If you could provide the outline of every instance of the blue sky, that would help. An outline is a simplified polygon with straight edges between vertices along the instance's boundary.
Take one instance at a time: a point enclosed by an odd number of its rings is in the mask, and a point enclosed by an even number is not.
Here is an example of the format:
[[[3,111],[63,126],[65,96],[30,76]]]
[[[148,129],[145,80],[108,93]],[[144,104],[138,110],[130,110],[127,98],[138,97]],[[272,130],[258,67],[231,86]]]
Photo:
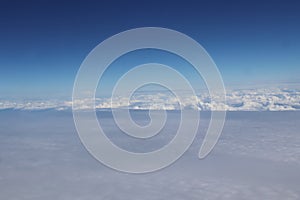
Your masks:
[[[299,83],[300,65],[300,4],[296,1],[186,1],[179,2],[167,1],[130,1],[126,2],[110,1],[99,2],[89,1],[46,1],[2,1],[0,8],[0,98],[67,98],[71,96],[74,79],[82,61],[89,52],[100,42],[113,35],[132,28],[151,26],[170,28],[184,33],[198,41],[208,52],[214,60],[223,76],[226,86],[264,84]],[[112,83],[118,74],[117,68],[105,78]],[[139,62],[151,60],[151,53],[147,58],[139,60]],[[168,56],[170,60],[164,61],[172,64],[172,56]],[[162,57],[158,57],[158,61],[163,61]],[[185,69],[187,74],[193,72]],[[133,55],[132,63],[136,62]],[[144,52],[146,56],[150,52]]]

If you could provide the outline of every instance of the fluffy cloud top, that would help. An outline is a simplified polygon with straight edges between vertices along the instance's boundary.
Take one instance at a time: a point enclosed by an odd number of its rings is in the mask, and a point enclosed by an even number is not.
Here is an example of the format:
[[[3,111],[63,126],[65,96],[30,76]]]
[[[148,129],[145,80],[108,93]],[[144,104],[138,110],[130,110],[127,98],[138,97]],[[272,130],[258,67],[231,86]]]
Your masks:
[[[118,97],[114,99],[106,98],[96,98],[95,102],[91,99],[83,99],[77,102],[52,100],[40,101],[18,101],[0,100],[0,110],[6,109],[29,110],[40,110],[47,109],[64,110],[71,109],[74,102],[74,109],[91,109],[95,106],[96,109],[124,108],[145,110],[149,109],[158,110],[173,110],[186,109],[209,110],[218,110],[239,111],[271,111],[294,110],[300,110],[300,90],[292,89],[282,89],[274,88],[272,89],[255,89],[227,91],[226,100],[226,104],[222,104],[212,101],[209,94],[204,93],[202,94],[198,94],[197,98],[183,95],[181,103],[177,98],[168,92],[144,93],[138,93],[130,98],[122,97]],[[214,98],[218,98],[216,95]]]

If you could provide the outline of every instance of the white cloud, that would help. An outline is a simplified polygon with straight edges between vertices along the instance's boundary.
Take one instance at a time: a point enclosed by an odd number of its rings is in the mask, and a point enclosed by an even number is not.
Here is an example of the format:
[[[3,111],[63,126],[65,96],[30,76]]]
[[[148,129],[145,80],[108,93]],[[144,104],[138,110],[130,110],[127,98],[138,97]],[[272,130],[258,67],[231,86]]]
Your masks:
[[[126,97],[115,97],[113,101],[109,98],[95,98],[95,108],[98,109],[123,108],[137,109],[172,110],[179,110],[180,108],[187,109],[210,110],[246,111],[264,111],[268,110],[272,111],[293,110],[300,110],[300,90],[271,88],[273,89],[259,89],[237,90],[227,91],[226,104],[222,104],[211,100],[209,94],[199,94],[197,100],[195,97],[183,95],[180,104],[176,97],[167,92],[153,92],[148,94],[144,93],[135,94],[130,100]],[[47,101],[16,101],[0,100],[0,110],[7,109],[34,110],[52,109],[61,110],[71,109],[73,104],[75,109],[92,109],[94,104],[93,99],[82,99],[75,102],[69,101],[45,100]],[[219,97],[215,96],[213,97],[217,98]]]

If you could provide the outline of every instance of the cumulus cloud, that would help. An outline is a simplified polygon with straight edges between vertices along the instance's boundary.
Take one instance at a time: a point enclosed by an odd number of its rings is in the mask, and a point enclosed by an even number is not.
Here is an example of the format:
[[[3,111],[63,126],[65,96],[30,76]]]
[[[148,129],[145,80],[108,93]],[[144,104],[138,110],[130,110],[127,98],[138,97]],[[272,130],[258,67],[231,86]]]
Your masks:
[[[211,110],[245,111],[271,111],[294,110],[300,110],[300,90],[292,89],[284,89],[274,88],[270,89],[248,89],[227,91],[226,100],[226,104],[211,100],[219,98],[215,95],[213,99],[209,94],[205,93],[198,94],[197,97],[193,96],[187,96],[183,94],[180,102],[177,97],[167,92],[138,93],[131,97],[115,97],[114,99],[108,98],[96,98],[95,101],[92,99],[86,99],[76,100],[75,102],[69,101],[48,100],[44,101],[18,101],[0,100],[0,109],[38,110],[48,109],[63,110],[72,109],[72,105],[75,110],[96,109],[106,109],[117,108],[121,109],[125,108],[141,110],[146,110],[150,109],[157,110],[177,110],[182,109]]]

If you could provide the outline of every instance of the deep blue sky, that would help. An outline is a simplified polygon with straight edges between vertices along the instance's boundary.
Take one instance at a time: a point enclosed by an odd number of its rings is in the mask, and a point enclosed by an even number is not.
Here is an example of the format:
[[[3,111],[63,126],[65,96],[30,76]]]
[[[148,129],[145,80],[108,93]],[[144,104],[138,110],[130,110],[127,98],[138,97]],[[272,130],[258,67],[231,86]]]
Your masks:
[[[279,84],[289,82],[300,82],[300,3],[295,1],[158,1],[83,1],[0,1],[0,98],[26,98],[47,97],[52,98],[71,95],[73,82],[77,71],[85,56],[100,42],[113,35],[131,28],[150,26],[155,26],[169,28],[185,33],[196,40],[205,47],[216,63],[220,70],[227,86],[239,85],[268,84]]]

